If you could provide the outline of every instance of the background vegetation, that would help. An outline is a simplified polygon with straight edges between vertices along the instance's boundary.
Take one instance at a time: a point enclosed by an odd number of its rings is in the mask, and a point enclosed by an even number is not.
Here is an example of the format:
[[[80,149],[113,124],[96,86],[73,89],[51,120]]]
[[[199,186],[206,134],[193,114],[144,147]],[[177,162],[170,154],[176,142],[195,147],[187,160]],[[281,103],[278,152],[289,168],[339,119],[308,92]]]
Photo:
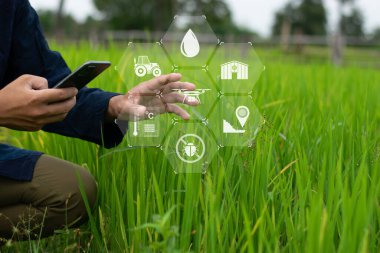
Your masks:
[[[307,48],[302,55],[285,55],[279,50],[257,50],[267,68],[254,90],[254,97],[256,104],[267,119],[267,123],[257,139],[253,148],[237,149],[225,148],[221,149],[209,168],[207,174],[174,174],[162,151],[152,148],[108,151],[86,142],[43,133],[6,132],[7,141],[19,147],[39,150],[85,166],[94,174],[99,184],[98,206],[89,223],[77,231],[64,230],[52,238],[35,242],[13,243],[4,252],[58,252],[281,252],[377,252],[379,248],[380,211],[379,207],[380,187],[380,115],[379,111],[380,75],[378,70],[361,66],[352,61],[367,51],[348,50],[352,64],[338,68],[329,64],[328,58],[317,60],[317,55],[324,56],[325,49]],[[53,47],[62,52],[72,68],[89,59],[107,59],[118,62],[122,49],[115,46],[108,48],[92,48],[86,42],[78,46]],[[109,71],[90,85],[108,90],[125,91],[125,84],[120,80],[116,71]],[[372,52],[368,52],[366,59],[371,59]]]
[[[107,30],[134,30],[157,31],[165,31],[175,15],[206,15],[211,26],[218,35],[235,34],[258,35],[251,28],[236,25],[233,20],[233,15],[225,0],[147,0],[143,1],[123,0],[93,0],[96,7],[103,16],[95,18],[89,16],[84,23],[79,23],[68,13],[63,12],[66,0],[60,0],[57,11],[39,11],[41,20],[46,33],[51,35],[64,33],[65,36],[73,38],[86,37],[93,31],[100,32]],[[317,35],[325,35],[337,29],[328,30],[327,23],[328,19],[326,7],[323,0],[286,0],[284,6],[275,13],[273,20],[272,35],[275,36],[285,32],[292,34]],[[379,37],[378,29],[364,33],[365,17],[355,0],[334,0],[339,3],[338,13],[339,21],[337,26],[344,35],[361,37],[365,35],[373,37]],[[283,30],[289,25],[289,31]]]
[[[302,50],[285,50],[281,47],[256,47],[257,52],[267,69],[253,90],[254,102],[267,120],[252,149],[222,148],[212,162],[206,174],[175,174],[161,150],[155,148],[106,150],[90,143],[45,133],[28,133],[5,130],[0,134],[0,140],[27,149],[42,150],[46,153],[83,165],[93,173],[99,183],[99,199],[89,223],[76,230],[64,229],[51,238],[20,243],[10,242],[0,252],[345,252],[378,252],[380,247],[380,99],[379,47],[375,44],[369,47],[348,47],[340,54],[342,66],[335,66],[330,62],[331,50],[326,46],[304,46]],[[104,20],[89,19],[81,25],[69,15],[62,13],[63,0],[57,12],[40,12],[40,18],[46,32],[51,36],[58,36],[52,48],[61,52],[72,69],[91,59],[109,60],[117,64],[127,44],[110,41],[105,45],[86,41],[91,33],[99,34],[108,30],[142,30],[148,33],[167,28],[174,13],[206,14],[211,25],[220,35],[251,35],[255,32],[235,25],[225,2],[221,0],[193,1],[118,1],[96,0],[95,4],[103,13]],[[326,14],[322,1],[316,0],[289,1],[274,17],[273,35],[329,35],[326,25]],[[342,8],[350,8],[350,13],[342,12],[337,32],[351,36],[365,36],[363,29],[364,17],[355,7],[354,2],[341,0]],[[99,77],[90,86],[112,91],[126,92],[126,86],[113,68]],[[375,38],[380,37],[378,31],[373,33]]]

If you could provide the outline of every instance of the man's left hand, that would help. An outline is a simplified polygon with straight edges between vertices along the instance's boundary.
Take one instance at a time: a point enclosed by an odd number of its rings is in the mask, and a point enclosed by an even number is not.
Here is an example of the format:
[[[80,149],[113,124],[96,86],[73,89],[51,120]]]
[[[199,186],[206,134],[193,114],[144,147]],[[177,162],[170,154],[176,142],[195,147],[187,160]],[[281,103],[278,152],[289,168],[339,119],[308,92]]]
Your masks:
[[[190,116],[187,112],[175,103],[183,103],[191,106],[195,106],[199,104],[199,102],[184,95],[177,92],[179,90],[183,90],[190,91],[195,90],[196,86],[194,84],[185,82],[180,82],[182,75],[173,72],[172,74],[164,75],[139,84],[124,95],[116,96],[110,99],[107,115],[108,120],[120,119],[125,120],[141,120],[145,118],[147,114],[147,108],[155,108],[155,112],[162,113],[173,113],[185,120],[189,120]]]

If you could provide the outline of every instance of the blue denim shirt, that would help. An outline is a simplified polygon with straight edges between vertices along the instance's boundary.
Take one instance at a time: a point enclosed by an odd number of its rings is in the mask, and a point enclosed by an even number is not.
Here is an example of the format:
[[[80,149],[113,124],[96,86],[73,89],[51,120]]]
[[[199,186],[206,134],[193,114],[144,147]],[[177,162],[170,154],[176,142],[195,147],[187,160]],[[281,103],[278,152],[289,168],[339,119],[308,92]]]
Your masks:
[[[41,29],[37,14],[30,4],[28,0],[0,0],[0,89],[24,74],[38,75],[47,79],[51,87],[71,72],[59,53],[50,50]],[[117,93],[110,93],[97,89],[83,88],[78,93],[76,106],[72,109],[64,121],[47,125],[42,129],[45,131],[82,139],[102,145],[108,148],[116,146],[122,140],[123,135],[115,124],[105,122],[104,120],[109,101]],[[38,151],[23,150],[4,144],[0,144],[0,176],[20,181],[31,181],[35,164],[42,153]]]

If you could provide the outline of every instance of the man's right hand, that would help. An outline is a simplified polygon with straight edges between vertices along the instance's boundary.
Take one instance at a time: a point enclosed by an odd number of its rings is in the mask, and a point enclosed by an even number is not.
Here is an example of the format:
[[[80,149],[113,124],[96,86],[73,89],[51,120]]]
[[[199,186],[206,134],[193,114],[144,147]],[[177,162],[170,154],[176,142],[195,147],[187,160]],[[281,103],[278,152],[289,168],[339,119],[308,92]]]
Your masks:
[[[54,89],[49,89],[47,80],[41,77],[29,75],[23,75],[0,90],[0,126],[6,127],[11,129],[27,131],[37,131],[47,124],[57,122],[64,120],[68,113],[74,106],[76,103],[76,96],[78,92],[77,88]]]

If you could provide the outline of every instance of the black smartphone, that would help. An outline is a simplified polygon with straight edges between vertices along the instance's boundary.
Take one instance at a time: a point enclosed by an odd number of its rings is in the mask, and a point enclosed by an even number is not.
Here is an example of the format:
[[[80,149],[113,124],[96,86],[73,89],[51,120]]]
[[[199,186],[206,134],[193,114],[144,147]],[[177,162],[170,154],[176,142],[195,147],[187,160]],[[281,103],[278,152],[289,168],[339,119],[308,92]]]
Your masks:
[[[88,61],[81,66],[70,74],[53,87],[54,88],[62,88],[75,87],[79,90],[85,86],[94,79],[111,65],[111,63],[107,61]]]

